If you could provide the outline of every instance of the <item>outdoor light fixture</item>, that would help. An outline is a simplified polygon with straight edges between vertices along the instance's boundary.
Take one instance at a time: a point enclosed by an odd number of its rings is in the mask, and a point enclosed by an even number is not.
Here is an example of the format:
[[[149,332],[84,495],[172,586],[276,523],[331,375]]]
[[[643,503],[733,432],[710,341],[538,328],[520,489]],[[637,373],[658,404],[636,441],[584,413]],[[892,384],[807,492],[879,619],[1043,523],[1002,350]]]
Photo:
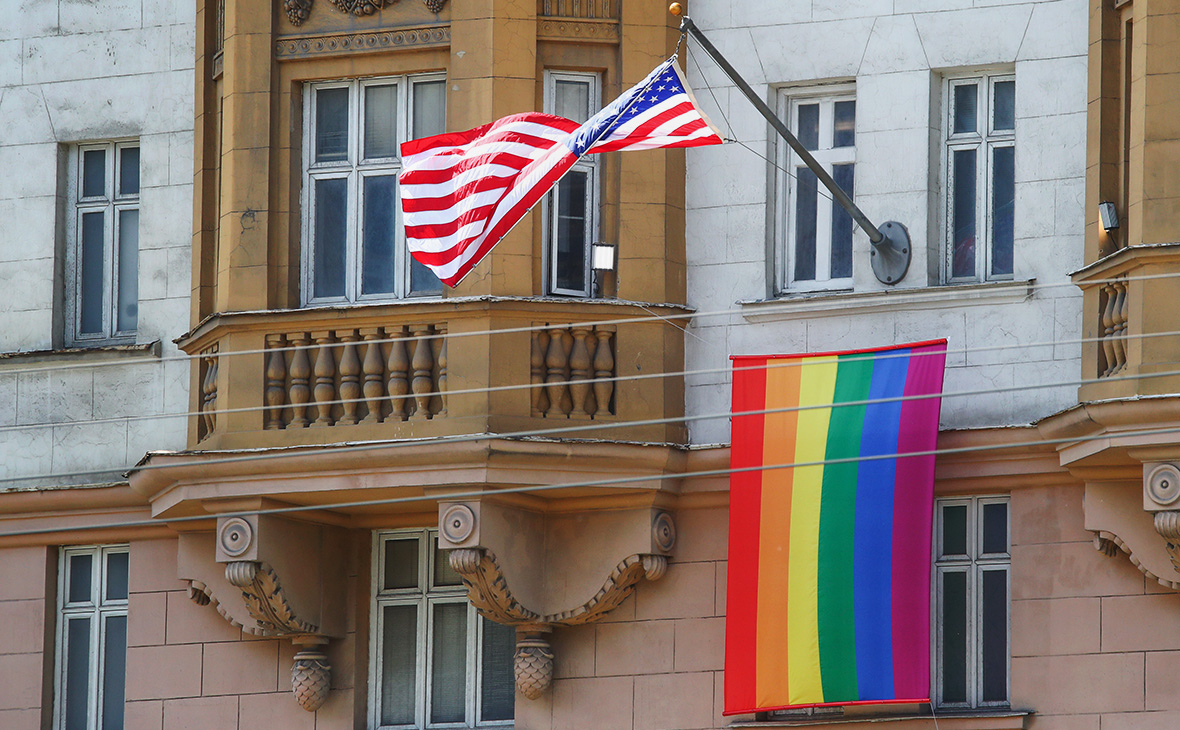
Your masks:
[[[591,268],[595,271],[614,271],[616,267],[616,252],[617,246],[613,244],[595,242],[591,246]]]
[[[1120,225],[1115,204],[1112,202],[1101,202],[1099,205],[1099,211],[1100,221],[1103,229],[1108,233],[1118,229]]]

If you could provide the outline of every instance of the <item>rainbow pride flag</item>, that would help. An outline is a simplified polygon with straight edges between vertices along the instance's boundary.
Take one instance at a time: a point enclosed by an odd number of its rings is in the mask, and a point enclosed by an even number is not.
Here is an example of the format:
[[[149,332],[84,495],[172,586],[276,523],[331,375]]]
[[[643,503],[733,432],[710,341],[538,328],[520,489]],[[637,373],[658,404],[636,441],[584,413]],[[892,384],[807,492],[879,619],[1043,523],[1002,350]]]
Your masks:
[[[902,454],[932,451],[936,446],[946,345],[945,340],[876,350],[801,356],[733,356],[732,469],[731,482],[725,673],[725,715],[803,706],[928,701],[930,693],[930,580],[934,455],[898,457]],[[795,464],[789,468],[760,468]]]

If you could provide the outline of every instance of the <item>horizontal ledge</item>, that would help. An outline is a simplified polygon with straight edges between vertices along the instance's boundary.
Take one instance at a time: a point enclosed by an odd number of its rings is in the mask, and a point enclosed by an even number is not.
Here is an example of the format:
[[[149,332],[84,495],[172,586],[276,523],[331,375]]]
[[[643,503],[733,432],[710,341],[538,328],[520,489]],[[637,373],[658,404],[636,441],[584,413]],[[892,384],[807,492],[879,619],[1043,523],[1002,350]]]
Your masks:
[[[1023,730],[1026,719],[1031,713],[1018,711],[1002,711],[998,712],[984,712],[940,714],[935,717],[928,715],[904,715],[865,717],[801,717],[797,719],[778,718],[765,721],[732,723],[728,728],[778,728],[827,726],[841,728],[845,730],[875,730],[880,727],[889,730],[968,730]]]
[[[161,342],[157,340],[144,344],[122,344],[17,352],[0,353],[0,371],[11,369],[22,369],[32,365],[44,363],[57,363],[92,362],[116,360],[139,360],[158,359],[161,354]]]
[[[949,307],[958,307],[1020,302],[1032,297],[1035,279],[1017,281],[900,289],[866,292],[829,292],[788,295],[774,299],[738,302],[744,319],[753,322],[789,321],[793,320],[866,313],[877,310],[906,309],[945,309]]]

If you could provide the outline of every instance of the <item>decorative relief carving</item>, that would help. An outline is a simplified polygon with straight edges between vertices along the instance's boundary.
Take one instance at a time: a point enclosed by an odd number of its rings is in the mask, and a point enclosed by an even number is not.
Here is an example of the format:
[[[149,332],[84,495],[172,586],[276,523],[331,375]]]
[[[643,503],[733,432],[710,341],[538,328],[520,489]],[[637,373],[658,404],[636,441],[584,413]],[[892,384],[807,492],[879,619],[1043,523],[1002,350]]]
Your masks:
[[[1157,582],[1164,587],[1174,590],[1180,590],[1180,581],[1174,581],[1157,575],[1151,570],[1147,568],[1126,542],[1114,534],[1103,530],[1094,531],[1095,537],[1094,545],[1097,549],[1110,557],[1114,556],[1114,552],[1108,552],[1113,544],[1115,550],[1125,552],[1129,559],[1136,568],[1149,579]]]
[[[230,625],[255,635],[262,635],[257,628],[244,626],[227,613],[211,589],[204,583],[198,580],[189,580],[188,597],[195,603],[200,606],[213,605],[217,611]]]
[[[304,649],[295,654],[291,671],[292,691],[299,705],[308,712],[314,712],[320,708],[327,699],[330,689],[331,667],[328,663],[326,654],[318,649]]]
[[[276,43],[275,54],[279,60],[314,56],[369,52],[382,52],[404,47],[449,45],[451,37],[449,25],[348,34],[282,39]]]
[[[453,543],[461,543],[471,536],[475,528],[476,519],[473,511],[469,506],[462,504],[456,504],[448,507],[440,521],[440,530],[445,538]]]
[[[235,561],[226,564],[225,573],[227,581],[241,589],[247,610],[260,628],[270,633],[285,634],[311,634],[318,632],[318,627],[299,619],[294,613],[284,593],[276,572],[266,563],[255,561]]]
[[[283,0],[283,7],[291,23],[296,26],[300,25],[309,18],[312,5],[312,0]]]
[[[1154,514],[1154,523],[1156,531],[1166,540],[1166,549],[1174,569],[1180,573],[1180,511],[1161,511]]]
[[[347,13],[359,16],[371,15],[383,8],[396,3],[398,0],[330,0],[331,4],[341,11]]]
[[[537,34],[539,40],[576,40],[588,42],[618,43],[620,39],[620,31],[617,22],[609,20],[583,20],[564,18],[560,19],[542,19],[538,21]]]
[[[334,7],[342,12],[358,16],[364,16],[371,15],[384,8],[395,4],[399,0],[329,0]],[[313,0],[283,0],[283,7],[291,23],[297,27],[309,18]],[[424,5],[433,13],[439,13],[445,4],[445,0],[423,0]]]
[[[555,657],[542,633],[543,632],[521,632],[518,637],[514,659],[514,676],[517,690],[530,700],[538,699],[552,683]]]

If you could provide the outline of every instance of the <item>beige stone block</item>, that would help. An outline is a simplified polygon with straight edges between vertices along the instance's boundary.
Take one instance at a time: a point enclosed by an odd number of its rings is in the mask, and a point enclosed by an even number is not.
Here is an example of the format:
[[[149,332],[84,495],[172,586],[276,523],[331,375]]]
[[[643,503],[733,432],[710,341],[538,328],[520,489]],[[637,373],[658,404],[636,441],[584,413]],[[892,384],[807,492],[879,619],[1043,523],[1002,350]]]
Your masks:
[[[1149,710],[1180,710],[1180,692],[1177,693],[1176,678],[1180,672],[1180,651],[1154,651],[1146,653],[1145,670],[1145,707]]]
[[[1011,651],[1013,656],[1033,656],[1093,653],[1101,650],[1101,599],[1073,598],[1063,599],[1014,601],[1011,606]]]
[[[278,690],[277,676],[278,640],[215,643],[205,644],[203,650],[202,694],[208,696],[213,695],[273,692]]]
[[[180,644],[223,641],[235,641],[241,638],[241,630],[233,626],[222,617],[213,604],[199,606],[188,599],[186,593],[172,592],[167,595],[167,611],[166,644]],[[224,597],[225,600],[241,600],[240,597]]]
[[[1180,726],[1180,712],[1137,712],[1133,713],[1107,714],[1102,715],[1101,726],[1102,730],[1174,730]]]
[[[124,730],[162,730],[163,720],[163,701],[157,700],[125,702]]]
[[[638,622],[606,624],[598,625],[595,650],[595,672],[596,676],[624,675],[669,672],[673,670],[674,621],[643,621]]]
[[[666,575],[654,583],[641,583],[636,592],[636,619],[708,617],[714,615],[714,599],[716,584],[716,568],[714,562],[688,563],[673,562],[669,565]]]
[[[657,675],[636,677],[634,700],[635,705],[634,726],[636,730],[684,730],[713,727],[713,672],[698,672]]]
[[[6,710],[0,711],[0,726],[8,730],[40,730],[42,726],[41,721],[41,711],[37,709],[21,709],[17,710]]]
[[[240,699],[238,721],[238,728],[284,728],[284,730],[316,730],[316,715],[303,709],[295,699],[293,694],[289,691],[257,695],[243,695]]]
[[[728,549],[728,510],[718,509],[700,509],[678,510],[675,514],[675,521],[677,529],[676,544],[673,551],[676,560],[685,562],[706,561],[722,561],[727,559]]]
[[[137,700],[166,699],[200,696],[201,692],[201,678],[202,646],[194,644],[189,645],[150,647],[129,647],[127,651],[127,676],[126,697],[128,701]]]
[[[726,616],[727,585],[727,570],[728,566],[727,562],[720,562],[716,564],[716,569],[715,606],[714,613],[718,616]]]
[[[0,654],[15,654],[41,652],[44,647],[45,605],[44,600],[0,601]]]
[[[42,698],[42,675],[44,655],[40,653],[0,655],[0,678],[3,678],[3,690],[0,694],[0,710],[15,710],[40,707]],[[8,726],[0,724],[0,728]]]
[[[514,726],[523,730],[551,730],[553,723],[553,704],[554,692],[549,690],[536,700],[529,700],[518,697],[515,705]]]
[[[185,588],[186,584],[177,578],[177,540],[163,540],[137,541],[131,543],[129,559],[129,589],[130,593],[164,591],[177,591]]]
[[[47,570],[47,547],[19,547],[0,550],[0,600],[11,600],[44,598],[46,594]]]
[[[1066,715],[1049,716],[1038,713],[1030,716],[1026,719],[1026,730],[1099,730],[1101,716],[1096,714],[1086,715],[1078,715],[1074,714]]]
[[[1142,710],[1144,701],[1143,658],[1141,654],[1122,654],[1080,655],[1053,657],[1013,658],[1011,664],[1012,706],[1017,707],[1031,707],[1044,714],[1124,712]]]
[[[230,729],[238,727],[238,698],[233,696],[224,697],[205,697],[164,701],[163,730],[195,730]]]
[[[161,645],[165,643],[166,627],[167,593],[133,593],[129,595],[128,610],[128,631],[127,640],[129,646],[138,646]]]
[[[1038,598],[1077,597],[1143,594],[1145,577],[1125,558],[1108,558],[1094,549],[1092,543],[1062,543],[1016,546],[1012,547],[1012,596],[1014,600]]]
[[[597,627],[593,625],[582,626],[557,628],[550,636],[550,644],[555,656],[554,676],[560,679],[595,676],[595,647]]]
[[[328,653],[329,661],[332,667],[331,678],[331,689],[350,689],[355,686],[357,657],[356,634],[348,634],[341,639],[332,641],[328,647]],[[283,662],[283,652],[280,651],[278,665],[279,687],[282,688],[285,677],[289,678],[291,662]],[[280,642],[281,645],[289,642]]]
[[[724,668],[724,658],[725,618],[713,618],[680,620],[675,622],[674,639],[674,668],[675,672],[715,671]]]
[[[1016,545],[1081,541],[1089,542],[1093,536],[1084,529],[1082,506],[1084,490],[1083,486],[1053,486],[1013,490],[1011,497],[1011,541]]]
[[[362,704],[359,706],[352,690],[332,690],[325,703],[315,714],[316,722],[315,726],[316,730],[354,730],[359,726],[355,718],[363,718],[368,709]]]
[[[552,730],[631,730],[633,726],[633,703],[634,679],[629,677],[569,679],[554,682],[552,708]]]
[[[1107,652],[1175,650],[1180,649],[1180,621],[1176,621],[1180,613],[1180,595],[1174,593],[1125,597],[1102,598],[1102,651]]]

